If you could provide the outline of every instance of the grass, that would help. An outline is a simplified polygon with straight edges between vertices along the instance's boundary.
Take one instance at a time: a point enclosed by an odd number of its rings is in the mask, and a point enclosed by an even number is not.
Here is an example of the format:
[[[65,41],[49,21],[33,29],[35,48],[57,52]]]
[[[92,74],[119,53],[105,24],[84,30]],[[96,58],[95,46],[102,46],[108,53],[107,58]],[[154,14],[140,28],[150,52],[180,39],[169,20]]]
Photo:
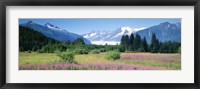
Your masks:
[[[59,60],[60,59],[57,55],[56,57],[56,54],[50,53],[30,53],[20,52],[19,55],[19,65],[34,64],[41,64],[52,63]]]
[[[79,63],[90,63],[103,62],[113,62],[113,61],[105,59],[104,57],[105,53],[102,53],[98,54],[90,54],[76,55],[75,57],[75,61],[77,61]]]
[[[148,66],[155,67],[163,67],[169,69],[180,70],[181,68],[181,54],[166,54],[150,53],[122,53],[121,55],[122,57],[128,55],[132,57],[125,57],[126,59],[117,60],[117,62],[128,64],[136,64]]]
[[[50,66],[53,68],[48,67],[47,69],[54,69],[55,66],[59,68],[55,68],[57,69],[90,69],[88,70],[95,69],[104,69],[102,70],[109,69],[107,70],[116,69],[160,69],[181,70],[181,55],[179,54],[171,54],[145,53],[123,53],[121,54],[121,58],[117,60],[109,60],[105,59],[105,53],[95,54],[87,54],[75,55],[75,61],[79,64],[73,64],[59,63],[60,58],[55,54],[51,53],[28,53],[20,52],[19,55],[19,64],[21,67],[24,66],[29,67],[29,69],[32,69],[31,67],[36,66],[38,67],[32,68],[34,69],[39,67]],[[104,66],[112,67],[110,69]],[[65,66],[68,68],[63,68]],[[24,67],[23,67],[23,68],[27,69]],[[42,69],[46,69],[46,67],[45,68]],[[90,67],[92,68],[87,68]]]

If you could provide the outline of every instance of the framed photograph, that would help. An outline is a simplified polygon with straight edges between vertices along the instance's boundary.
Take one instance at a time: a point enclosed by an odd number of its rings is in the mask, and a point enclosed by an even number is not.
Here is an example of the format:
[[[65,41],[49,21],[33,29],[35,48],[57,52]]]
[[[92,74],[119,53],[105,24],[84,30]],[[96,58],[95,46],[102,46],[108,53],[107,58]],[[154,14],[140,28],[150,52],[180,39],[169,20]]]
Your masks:
[[[200,84],[199,77],[199,38],[200,4],[199,0],[194,1],[190,0],[165,0],[161,1],[155,0],[108,0],[104,1],[96,0],[45,0],[37,1],[31,0],[27,1],[23,0],[9,0],[0,2],[1,23],[0,56],[0,76],[1,88],[11,89],[42,88],[96,88],[100,87],[105,88],[134,88],[138,89],[145,88],[161,88],[163,87],[175,89],[193,88],[198,89]]]

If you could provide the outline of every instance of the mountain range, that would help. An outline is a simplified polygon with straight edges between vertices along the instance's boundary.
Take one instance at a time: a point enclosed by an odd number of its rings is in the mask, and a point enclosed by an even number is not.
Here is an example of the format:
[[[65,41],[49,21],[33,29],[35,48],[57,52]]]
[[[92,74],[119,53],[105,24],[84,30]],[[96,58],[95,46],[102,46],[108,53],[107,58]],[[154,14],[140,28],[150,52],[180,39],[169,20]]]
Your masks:
[[[157,38],[160,42],[172,41],[177,42],[181,42],[181,23],[177,23],[173,24],[168,22],[163,22],[165,23],[161,23],[161,24],[150,27],[137,32],[142,38],[145,37],[146,37],[147,42],[150,43],[151,41],[152,34],[155,33]]]
[[[133,33],[134,35],[139,34],[142,38],[145,37],[146,37],[147,42],[150,43],[152,34],[155,33],[157,37],[158,40],[162,42],[169,41],[181,42],[181,23],[172,23],[166,22],[162,23],[146,28],[132,28],[128,26],[120,27],[118,29],[111,31],[94,31],[81,35],[77,35],[79,34],[72,33],[64,29],[58,27],[49,23],[47,23],[43,25],[38,24],[31,21],[29,21],[23,24],[20,24],[20,26],[31,28],[31,29],[41,33],[46,36],[54,39],[60,41],[73,41],[77,39],[78,38],[83,38],[85,43],[88,44],[96,44],[107,43],[112,42],[112,44],[115,44],[120,42],[122,35],[129,35]]]
[[[105,41],[109,41],[107,42],[111,41],[120,42],[122,35],[129,35],[129,37],[132,32],[134,35],[139,34],[142,38],[145,37],[146,37],[148,43],[152,42],[151,41],[151,37],[153,33],[155,33],[157,37],[158,40],[162,42],[169,41],[173,41],[180,42],[181,40],[181,24],[179,23],[175,23],[175,24],[167,22],[163,22],[165,23],[161,23],[157,25],[152,26],[147,28],[143,28],[135,29],[127,26],[125,27],[121,27],[113,31],[107,31],[109,32],[103,31],[104,32],[99,31],[95,31],[85,34],[81,35],[84,37],[90,40],[91,41],[101,41],[99,42]]]
[[[93,31],[89,33],[81,35],[84,37],[90,40],[91,41],[120,41],[120,40],[123,34],[124,35],[131,35],[131,33],[136,33],[136,32],[141,30],[145,28],[139,28],[135,29],[127,26],[123,27],[121,27],[113,31],[106,31],[108,32],[104,31]]]
[[[43,25],[38,24],[31,21],[26,22],[28,23],[20,24],[20,26],[22,26],[27,27],[31,29],[41,33],[46,36],[54,39],[60,41],[64,42],[65,41],[73,41],[77,39],[78,38],[83,38],[84,42],[87,44],[91,44],[91,42],[87,39],[80,35],[73,33],[67,31],[67,30],[59,28],[58,26],[53,25],[49,23],[47,23]]]

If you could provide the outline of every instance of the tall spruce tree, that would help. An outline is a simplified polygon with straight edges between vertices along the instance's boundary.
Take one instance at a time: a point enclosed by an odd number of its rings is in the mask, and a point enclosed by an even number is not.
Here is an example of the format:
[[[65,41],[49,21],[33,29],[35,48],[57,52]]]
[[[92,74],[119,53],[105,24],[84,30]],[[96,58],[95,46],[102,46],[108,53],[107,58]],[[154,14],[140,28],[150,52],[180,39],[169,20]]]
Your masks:
[[[122,35],[120,44],[123,45],[124,45],[125,41],[124,43],[125,39],[124,40],[125,36],[123,35]]]
[[[141,38],[139,34],[136,34],[135,41],[135,45],[134,43],[135,47],[135,50],[138,50],[140,48],[141,44]]]
[[[129,36],[127,35],[125,35],[124,40],[124,45],[126,50],[128,50],[129,46]]]
[[[129,46],[129,48],[130,46],[129,51],[134,51],[135,47],[134,44],[135,38],[133,32],[130,36]]]
[[[159,42],[157,38],[155,33],[152,34],[151,45],[151,52],[153,52],[154,53],[159,51]]]
[[[122,35],[120,44],[121,46],[121,51],[123,51],[124,53],[125,49],[125,37],[126,36]]]
[[[83,38],[78,38],[72,42],[75,44],[78,45],[84,45],[85,44]]]
[[[145,36],[142,40],[142,46],[144,50],[144,52],[147,52],[148,50],[148,45],[146,39],[146,38]]]

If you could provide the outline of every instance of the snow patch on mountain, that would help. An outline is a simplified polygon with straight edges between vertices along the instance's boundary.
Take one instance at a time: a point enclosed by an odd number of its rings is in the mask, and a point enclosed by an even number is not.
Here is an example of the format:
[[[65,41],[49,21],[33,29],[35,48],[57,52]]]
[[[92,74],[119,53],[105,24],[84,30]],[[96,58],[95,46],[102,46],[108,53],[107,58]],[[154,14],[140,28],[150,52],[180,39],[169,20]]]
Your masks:
[[[138,28],[132,28],[136,31],[135,32],[146,29],[148,27],[142,27]]]
[[[131,34],[144,29],[147,27],[136,28],[132,28],[128,26],[124,26],[122,27],[121,27],[115,30],[111,31],[93,31],[89,33],[83,35],[83,37],[84,37],[90,40],[91,41],[112,41],[119,42],[123,34],[124,35],[131,35]]]
[[[65,30],[60,28],[49,23],[46,23],[44,26],[52,30],[63,31],[67,31]]]

